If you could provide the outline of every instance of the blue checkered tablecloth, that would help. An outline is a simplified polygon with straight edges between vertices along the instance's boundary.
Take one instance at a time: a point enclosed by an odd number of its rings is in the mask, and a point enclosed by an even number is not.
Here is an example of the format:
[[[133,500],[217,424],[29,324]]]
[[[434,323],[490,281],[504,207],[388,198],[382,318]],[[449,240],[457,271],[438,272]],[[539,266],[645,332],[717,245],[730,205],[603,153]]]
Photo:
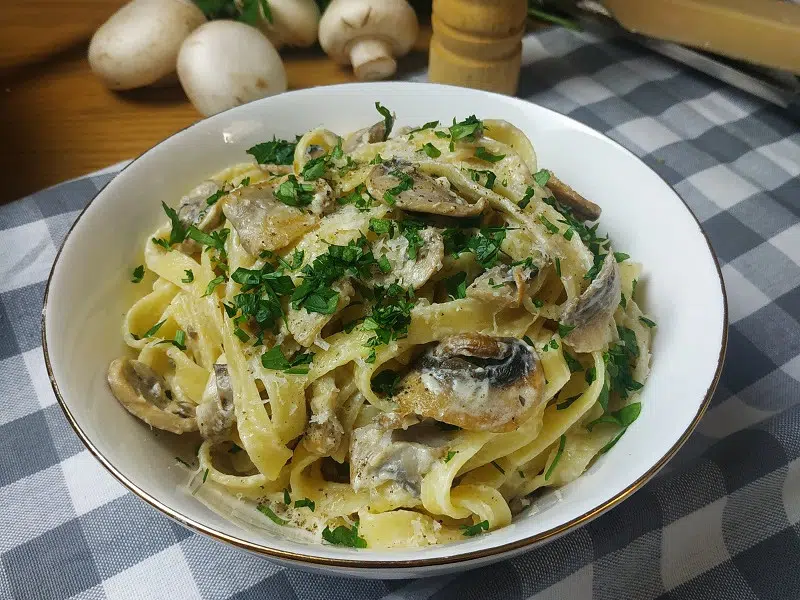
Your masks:
[[[619,39],[552,29],[526,37],[519,95],[582,121],[630,148],[677,190],[700,220],[719,257],[728,292],[731,324],[726,368],[713,402],[694,435],[665,470],[627,501],[595,521],[521,557],[464,574],[420,580],[389,582],[337,579],[286,569],[189,532],[135,498],[99,466],[70,429],[50,389],[40,345],[40,312],[47,273],[68,228],[91,197],[114,176],[115,171],[68,182],[0,208],[0,598],[41,600],[73,598],[145,599],[407,599],[683,599],[792,600],[800,598],[800,184],[800,127],[778,109]]]

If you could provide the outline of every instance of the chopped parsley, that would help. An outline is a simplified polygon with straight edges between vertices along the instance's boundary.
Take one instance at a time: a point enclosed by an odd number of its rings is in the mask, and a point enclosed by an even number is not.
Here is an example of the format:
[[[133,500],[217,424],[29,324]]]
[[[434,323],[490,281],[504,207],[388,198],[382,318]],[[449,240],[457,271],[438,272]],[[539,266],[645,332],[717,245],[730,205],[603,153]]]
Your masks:
[[[463,141],[461,140],[473,142],[482,134],[483,124],[481,120],[477,119],[475,115],[471,115],[462,121],[457,122],[453,118],[453,125],[448,128],[451,140],[451,150],[452,152],[454,142]]]
[[[501,249],[501,244],[505,240],[507,229],[506,227],[490,227],[481,229],[479,234],[469,239],[467,246],[474,254],[477,262],[486,270],[490,269],[497,263]]]
[[[286,525],[288,521],[277,516],[274,512],[268,505],[264,504],[257,504],[257,510],[266,516],[272,521],[276,524],[281,526]]]
[[[276,188],[274,192],[275,197],[285,204],[295,207],[300,207],[309,205],[312,201],[314,196],[314,186],[310,184],[299,183],[295,175],[289,175],[287,179]]]
[[[370,218],[369,225],[369,230],[370,230],[379,235],[387,234],[392,238],[394,233],[395,223],[390,219],[374,218]]]
[[[614,252],[614,257],[617,263],[620,263],[630,258],[630,255],[620,252]]]
[[[173,340],[164,340],[158,343],[163,345],[164,343],[173,345],[182,351],[186,351],[185,339],[186,335],[184,331],[178,329]]]
[[[370,314],[364,320],[361,327],[365,330],[374,332],[374,336],[367,341],[366,346],[371,349],[366,361],[370,363],[375,361],[375,347],[387,344],[394,340],[400,339],[406,336],[411,320],[411,311],[414,305],[413,289],[407,290],[396,284],[391,284],[387,289],[376,288],[376,301]]]
[[[180,280],[184,283],[192,283],[194,280],[194,275],[192,269],[188,269],[184,271],[185,275],[186,276]]]
[[[290,505],[291,503],[291,497],[288,488],[284,488],[283,495],[283,501],[285,505]]]
[[[391,206],[395,206],[397,199],[397,195],[405,191],[412,189],[413,185],[413,178],[408,174],[402,171],[396,169],[389,172],[389,175],[398,179],[401,182],[396,186],[386,191],[383,199]]]
[[[383,142],[387,140],[390,134],[394,124],[394,118],[390,111],[385,107],[380,104],[380,102],[375,102],[375,107],[378,112],[383,116],[384,120],[384,126],[385,130],[383,138]]]
[[[581,397],[581,394],[579,394],[568,398],[560,403],[556,404],[556,410],[564,410],[570,407],[575,401]]]
[[[464,272],[460,272],[444,280],[446,290],[448,294],[448,297],[454,300],[461,299],[466,297],[466,278],[467,274]]]
[[[219,190],[215,192],[206,199],[206,203],[210,206],[215,204],[218,200],[228,193],[228,192],[223,189],[219,189]],[[248,182],[249,184],[249,177]]]
[[[505,475],[505,471],[495,460],[491,461],[492,466],[496,468],[501,474]]]
[[[376,156],[368,163],[371,165],[375,165],[380,164],[384,162],[384,160],[380,154],[376,154]]]
[[[225,256],[225,251],[224,244],[230,232],[227,228],[207,234],[194,226],[190,226],[187,233],[187,237],[201,244],[217,250],[221,256]]]
[[[419,151],[422,151],[431,158],[437,158],[441,155],[441,151],[432,144],[433,143],[428,142],[421,147]]]
[[[550,234],[555,234],[559,233],[559,228],[548,219],[543,214],[539,216],[539,220],[545,227]]]
[[[489,170],[483,170],[467,169],[469,173],[472,180],[482,185],[486,188],[492,190],[496,181],[496,175],[493,171]],[[486,177],[485,181],[481,182],[481,177]]]
[[[337,202],[343,205],[348,204],[352,204],[362,212],[368,210],[372,207],[373,198],[366,190],[365,184],[359,184],[356,188],[347,195],[337,198]]]
[[[188,463],[181,458],[177,456],[175,456],[175,460],[187,467],[187,468],[192,469],[194,468]]]
[[[550,179],[550,175],[549,171],[545,169],[540,169],[542,170],[537,171],[533,176],[536,183],[541,187],[545,187]]]
[[[310,365],[314,357],[314,353],[298,353],[290,361],[284,355],[278,344],[262,355],[261,362],[265,369],[282,371],[287,374],[302,375],[308,374]]]
[[[481,146],[476,148],[474,156],[479,159],[484,161],[493,163],[498,162],[507,156],[503,154],[494,154],[486,150],[487,149]]]
[[[291,165],[293,162],[296,143],[280,139],[273,137],[272,141],[261,143],[249,148],[246,152],[254,157],[259,164]]]
[[[403,221],[397,222],[401,233],[406,239],[409,245],[407,251],[408,258],[412,260],[416,260],[418,255],[418,250],[424,245],[424,241],[418,232],[424,228],[424,224],[418,221],[411,219],[404,219]]]
[[[302,265],[304,256],[304,250],[295,249],[292,254],[290,262],[285,259],[281,257],[277,257],[278,262],[283,269],[290,271],[295,271]]]
[[[466,525],[461,525],[460,528],[464,536],[468,537],[472,537],[481,533],[484,531],[488,531],[489,527],[489,523],[488,520],[485,520],[470,526]]]
[[[528,186],[526,190],[525,194],[522,199],[518,204],[519,208],[524,209],[528,206],[535,193],[534,187]]]
[[[604,355],[611,392],[615,392],[623,399],[627,398],[630,392],[637,391],[642,388],[642,384],[633,379],[632,363],[639,355],[639,349],[635,333],[630,329],[618,325],[617,329],[620,341],[612,345]]]
[[[325,173],[328,167],[327,160],[327,155],[323,155],[308,161],[302,168],[301,175],[305,181],[312,181],[321,178]]]
[[[240,187],[246,187],[250,185],[250,181],[251,181],[249,176],[247,176],[240,181],[239,184]]]
[[[575,230],[571,225],[565,232],[564,230],[563,236],[567,241],[571,241],[571,240],[574,235]]]
[[[522,339],[528,346],[533,347],[534,347],[534,343],[532,339],[527,335],[523,335]]]
[[[441,233],[444,240],[445,254],[458,258],[457,257],[462,253],[468,250],[468,245],[470,237],[467,231],[461,228],[454,227],[450,228],[447,228]]]
[[[411,134],[424,130],[428,129],[432,129],[438,126],[440,121],[436,121],[428,122],[423,125],[423,126],[413,129],[408,133]]]
[[[594,260],[593,265],[587,272],[584,276],[584,279],[591,281],[595,279],[599,273],[601,269],[607,255],[599,253],[594,256]]]
[[[275,269],[273,264],[266,262],[261,269],[247,269],[239,267],[231,275],[231,279],[241,286],[240,293],[233,297],[233,306],[225,305],[226,314],[238,325],[246,320],[260,332],[274,328],[279,320],[284,317],[284,313],[281,298],[292,293],[294,289],[294,285],[290,277]]]
[[[626,297],[624,293],[622,293],[620,299],[620,306],[624,309],[628,308],[627,307],[627,301]]]
[[[635,301],[635,294],[637,287],[638,281],[637,279],[633,279],[632,283],[631,294],[631,299]]]
[[[626,428],[637,419],[641,412],[641,402],[636,402],[625,406],[619,410],[605,414],[587,424],[587,428],[590,432],[595,425],[602,423],[611,423],[619,425],[621,427]]]
[[[458,453],[455,451],[448,451],[448,452],[444,460],[445,463],[447,463]]]
[[[206,468],[202,479],[202,483],[205,483],[207,479],[209,472],[209,470],[210,469]]]
[[[561,338],[565,338],[569,333],[575,329],[576,325],[568,325],[560,323],[558,325],[558,333]]]
[[[560,258],[556,256],[555,261],[555,267],[556,273],[559,278],[562,276]]]
[[[133,335],[134,339],[141,339],[151,337],[153,337],[164,323],[167,321],[165,319],[159,322],[154,325],[140,337]]]
[[[219,275],[221,276],[216,277],[210,281],[203,296],[204,297],[211,295],[217,286],[225,282],[227,278],[223,275]]]
[[[587,368],[585,375],[585,379],[586,383],[591,385],[595,380],[596,378],[596,368],[594,366]]]
[[[564,350],[563,355],[571,373],[579,372],[584,370],[583,366],[575,357],[571,355],[568,351]]]
[[[307,498],[304,498],[295,501],[294,506],[296,508],[308,507],[311,512],[315,512],[315,502]]]
[[[545,474],[545,481],[549,480],[551,476],[559,462],[562,456],[564,449],[566,441],[566,436],[562,434],[560,437],[559,442],[558,448],[555,456]]]
[[[171,227],[170,236],[167,242],[169,246],[183,242],[186,237],[187,232],[185,226],[178,217],[177,212],[162,201],[162,207],[169,218],[171,222]]]
[[[133,283],[137,283],[141,282],[144,276],[144,265],[140,265],[133,269],[132,273],[131,282]]]
[[[395,371],[390,369],[386,369],[377,374],[371,381],[371,387],[374,392],[382,394],[389,398],[393,396],[397,390],[397,387],[400,381],[400,375]]]
[[[657,326],[657,324],[653,321],[643,316],[639,316],[639,321],[641,322],[649,328],[653,328]]]
[[[544,306],[544,302],[540,299],[536,298],[532,300],[533,305],[537,308],[541,308]]]
[[[322,533],[322,539],[334,545],[356,548],[367,548],[366,540],[358,535],[358,530],[359,522],[354,522],[352,529],[342,525],[337,527],[331,531],[327,525]]]
[[[151,240],[153,244],[160,246],[165,249],[169,251],[170,247],[167,241],[161,238],[155,238],[155,237],[151,239]]]

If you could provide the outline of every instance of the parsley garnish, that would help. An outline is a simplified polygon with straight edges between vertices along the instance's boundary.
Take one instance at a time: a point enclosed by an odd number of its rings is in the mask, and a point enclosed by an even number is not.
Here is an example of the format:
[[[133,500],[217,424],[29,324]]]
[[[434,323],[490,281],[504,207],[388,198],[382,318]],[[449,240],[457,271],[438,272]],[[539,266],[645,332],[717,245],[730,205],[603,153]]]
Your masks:
[[[462,253],[468,250],[468,244],[471,236],[463,228],[447,228],[441,233],[444,240],[445,250],[445,254],[450,255],[456,258]]]
[[[151,239],[151,240],[153,244],[160,246],[169,251],[170,249],[169,243],[165,240],[161,238],[155,238],[155,237]]]
[[[383,141],[387,140],[390,134],[394,124],[394,118],[389,110],[380,104],[380,102],[375,102],[375,107],[378,112],[384,117],[384,125],[385,131]]]
[[[139,339],[151,337],[155,335],[160,328],[166,321],[166,319],[158,322],[154,325],[141,336],[141,338],[135,335],[133,336],[135,339]]]
[[[218,200],[228,193],[228,192],[223,189],[219,189],[219,190],[215,192],[206,199],[206,203],[210,206],[215,204]]]
[[[278,257],[277,259],[279,263],[285,270],[294,271],[298,269],[302,265],[304,256],[304,250],[295,249],[292,254],[291,262],[288,261],[281,257]]]
[[[559,228],[548,219],[543,214],[539,216],[539,220],[545,227],[550,234],[555,234],[559,233]]]
[[[596,370],[594,366],[587,368],[585,375],[585,379],[586,383],[591,385],[595,380],[596,378]]]
[[[491,461],[492,466],[494,466],[501,474],[505,475],[505,472],[503,468],[495,461]]]
[[[408,258],[412,260],[416,260],[418,255],[418,250],[424,245],[424,241],[418,232],[424,228],[424,224],[412,219],[405,219],[397,223],[402,234],[407,240],[409,245],[407,251]]]
[[[635,294],[638,282],[638,280],[637,279],[633,279],[632,283],[631,294],[631,300],[635,300]]]
[[[259,164],[289,165],[293,163],[294,155],[296,144],[287,140],[277,139],[273,137],[272,141],[261,143],[249,148],[246,152],[254,157]]]
[[[537,171],[533,176],[536,183],[541,187],[545,187],[548,182],[550,177],[550,173],[546,169],[542,169]]]
[[[186,276],[180,280],[184,283],[192,283],[194,280],[194,275],[192,269],[188,269],[184,271],[185,275]]]
[[[620,307],[621,305],[623,309],[626,309],[627,307],[627,301],[626,297],[624,293],[622,293],[620,299]]]
[[[272,521],[276,524],[281,526],[286,525],[288,521],[277,516],[274,512],[268,505],[264,504],[257,504],[257,510],[266,516]]]
[[[315,502],[307,498],[306,498],[295,501],[294,506],[296,508],[306,507],[310,509],[311,513],[315,511]]]
[[[485,520],[470,526],[464,525],[459,526],[463,535],[468,537],[472,537],[480,533],[489,529],[489,524],[488,520]]]
[[[558,325],[558,333],[561,338],[565,338],[571,331],[575,329],[576,325],[568,325],[560,323]]]
[[[286,181],[280,184],[274,192],[275,197],[285,204],[295,207],[308,206],[312,201],[314,196],[313,191],[315,187],[311,184],[303,184],[299,183],[295,175],[289,175]]]
[[[657,324],[653,321],[643,316],[640,316],[639,319],[641,322],[649,328],[653,328],[657,326]]]
[[[568,241],[571,241],[575,231],[573,227],[571,226],[563,233],[563,237]]]
[[[488,151],[483,147],[476,147],[475,153],[475,157],[481,160],[493,163],[497,162],[503,159],[507,155],[501,154],[494,154]]]
[[[552,462],[547,470],[545,474],[545,481],[549,480],[552,474],[560,460],[563,453],[566,441],[566,436],[562,434],[559,441],[558,449],[554,458]]]
[[[620,263],[630,258],[630,255],[620,252],[614,252],[614,257],[617,263]]]
[[[467,169],[470,174],[471,179],[477,183],[479,183],[488,189],[492,190],[496,180],[496,175],[493,171],[489,170],[481,170]],[[481,176],[485,176],[486,178],[485,182],[481,182]]]
[[[140,265],[133,269],[131,280],[132,283],[137,283],[141,282],[144,276],[144,266]]]
[[[587,428],[590,432],[595,425],[602,423],[613,423],[626,428],[636,420],[640,414],[641,410],[641,402],[636,402],[625,406],[617,411],[605,414],[587,424]]]
[[[423,130],[435,128],[439,125],[439,121],[426,122],[423,126],[411,130],[407,133],[412,134]],[[441,133],[440,131],[436,133]]]
[[[216,287],[220,284],[224,283],[226,281],[226,277],[224,275],[220,275],[210,281],[203,296],[204,297],[211,295]]]
[[[541,308],[544,306],[544,302],[540,299],[536,298],[532,300],[533,305],[537,308]]]
[[[535,193],[534,187],[528,186],[526,190],[525,194],[522,199],[518,204],[519,208],[524,209],[528,206]]]
[[[327,525],[322,533],[322,538],[331,544],[355,548],[367,548],[366,540],[358,535],[358,528],[359,522],[354,522],[352,529],[342,525],[337,527],[331,531]]]
[[[400,183],[396,186],[388,190],[384,194],[384,200],[391,206],[395,206],[397,199],[397,195],[405,191],[412,189],[413,185],[413,178],[405,172],[398,170],[389,171],[389,175],[400,180]]]
[[[223,257],[225,254],[224,244],[230,232],[230,229],[224,229],[207,234],[194,226],[190,226],[186,235],[189,238],[201,244],[218,250]]]
[[[583,371],[584,369],[581,363],[573,356],[568,352],[564,349],[563,355],[571,373]]]
[[[194,468],[188,463],[181,458],[177,456],[175,456],[175,460],[187,467],[187,468],[192,469]]]
[[[447,463],[455,456],[457,452],[455,451],[448,451],[448,452],[444,460],[445,463]]]
[[[176,331],[175,338],[172,340],[164,340],[158,343],[163,344],[165,343],[173,345],[182,351],[186,351],[185,339],[186,335],[183,330]]]
[[[419,149],[424,152],[428,156],[432,158],[436,158],[441,156],[441,151],[436,148],[432,143],[428,142]]]
[[[556,256],[555,261],[555,267],[556,273],[559,278],[562,276],[560,258]]]
[[[380,164],[384,162],[384,160],[380,154],[376,154],[376,156],[368,163],[371,165],[375,165]]]
[[[556,404],[556,410],[563,410],[569,408],[577,399],[581,397],[581,394],[579,394],[566,399],[564,402]]]
[[[327,168],[327,155],[323,155],[308,161],[303,167],[301,174],[304,180],[311,181],[318,179],[323,176]]]
[[[394,225],[394,221],[387,219],[371,218],[369,222],[369,230],[370,230],[379,235],[387,234],[391,237],[393,237]]]
[[[505,240],[507,229],[506,227],[491,227],[481,229],[478,235],[471,238],[467,244],[468,248],[475,254],[475,259],[483,268],[487,270],[493,267],[498,262],[498,255],[501,250],[501,244]]]
[[[202,479],[202,483],[205,483],[207,479],[209,472],[209,470],[210,469],[206,468]]]
[[[374,336],[367,341],[366,345],[371,350],[366,362],[375,362],[375,347],[387,344],[394,340],[400,339],[406,336],[411,319],[411,311],[414,305],[413,290],[406,290],[396,284],[392,284],[384,290],[376,287],[376,296],[377,300],[370,315],[365,318],[362,325],[363,329],[374,332]]]
[[[534,347],[534,343],[532,339],[527,335],[523,335],[522,339],[528,346],[533,347]]]
[[[356,188],[347,195],[337,198],[337,202],[343,205],[348,204],[352,204],[362,212],[368,210],[372,205],[373,198],[366,190],[365,184],[359,184]]]
[[[235,324],[248,320],[256,325],[261,331],[273,328],[284,315],[281,297],[292,293],[294,287],[291,278],[276,270],[272,264],[266,262],[261,269],[253,269],[237,268],[231,275],[231,279],[241,285],[241,292],[233,298],[234,306],[225,305],[226,314],[233,319]],[[239,311],[241,315],[236,316]]]
[[[178,217],[177,212],[162,201],[162,207],[169,218],[171,222],[171,230],[169,239],[167,243],[171,246],[171,245],[183,242],[186,236],[186,228]]]
[[[383,394],[390,398],[395,394],[397,386],[400,380],[400,376],[395,370],[387,369],[374,376],[371,382],[371,387],[374,392]]]
[[[449,129],[451,141],[451,152],[453,148],[453,143],[461,140],[474,141],[482,134],[482,130],[483,124],[481,120],[477,119],[475,115],[472,115],[457,124],[454,117],[453,124]]]
[[[635,333],[630,329],[618,325],[617,329],[620,341],[612,345],[604,356],[608,376],[606,381],[610,380],[610,391],[615,392],[623,399],[628,398],[629,392],[636,391],[642,388],[642,384],[633,379],[632,368],[632,361],[639,356],[639,349]]]
[[[291,503],[291,499],[290,494],[288,488],[284,488],[283,495],[283,501],[285,505],[290,505]]]
[[[261,363],[265,369],[278,370],[288,374],[303,375],[308,374],[309,370],[309,365],[313,359],[314,353],[300,353],[294,356],[291,361],[287,360],[280,347],[276,345],[261,356]]]
[[[449,297],[454,300],[461,299],[466,297],[466,272],[460,272],[444,280],[445,287]]]

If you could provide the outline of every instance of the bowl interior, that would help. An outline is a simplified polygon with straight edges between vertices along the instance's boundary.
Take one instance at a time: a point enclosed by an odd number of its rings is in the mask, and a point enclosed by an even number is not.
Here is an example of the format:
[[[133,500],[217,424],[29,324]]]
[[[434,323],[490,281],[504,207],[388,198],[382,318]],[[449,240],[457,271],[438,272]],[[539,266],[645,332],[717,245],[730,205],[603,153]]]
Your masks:
[[[625,149],[593,130],[549,110],[516,99],[470,90],[425,84],[385,83],[316,88],[265,99],[218,115],[178,133],[141,156],[115,178],[86,209],[67,238],[49,282],[44,325],[49,364],[64,405],[85,441],[118,478],[170,515],[205,532],[286,558],[316,561],[358,561],[352,567],[376,565],[419,566],[485,556],[530,538],[544,537],[577,520],[581,522],[626,494],[640,478],[651,475],[694,423],[715,382],[725,338],[725,300],[717,266],[699,226],[675,193],[653,172]],[[539,162],[603,208],[600,231],[609,231],[615,250],[626,252],[645,266],[638,290],[644,309],[660,325],[654,339],[652,374],[642,393],[642,414],[621,441],[583,476],[557,492],[547,494],[508,527],[452,545],[405,551],[360,551],[300,543],[266,531],[245,530],[221,518],[184,491],[188,471],[173,459],[181,451],[179,438],[149,428],[123,410],[107,389],[105,374],[109,361],[125,352],[120,333],[122,316],[143,289],[129,282],[131,269],[142,262],[142,248],[149,234],[164,217],[159,202],[175,203],[191,186],[227,166],[249,159],[244,149],[275,136],[287,138],[321,125],[341,134],[378,121],[375,100],[397,112],[397,126],[416,125],[436,119],[447,122],[474,114],[481,118],[504,118],[524,130],[535,146]]]

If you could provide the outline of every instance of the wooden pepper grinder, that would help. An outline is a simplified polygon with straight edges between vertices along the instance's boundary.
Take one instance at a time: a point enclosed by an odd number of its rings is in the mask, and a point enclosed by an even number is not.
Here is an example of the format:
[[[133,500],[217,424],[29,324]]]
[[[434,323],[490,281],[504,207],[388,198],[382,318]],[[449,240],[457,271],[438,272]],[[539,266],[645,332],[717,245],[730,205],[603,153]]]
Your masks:
[[[429,81],[487,90],[512,95],[517,91],[521,62],[521,39],[524,31],[527,12],[527,0],[433,0],[432,22],[433,34],[430,45],[429,66]]]

